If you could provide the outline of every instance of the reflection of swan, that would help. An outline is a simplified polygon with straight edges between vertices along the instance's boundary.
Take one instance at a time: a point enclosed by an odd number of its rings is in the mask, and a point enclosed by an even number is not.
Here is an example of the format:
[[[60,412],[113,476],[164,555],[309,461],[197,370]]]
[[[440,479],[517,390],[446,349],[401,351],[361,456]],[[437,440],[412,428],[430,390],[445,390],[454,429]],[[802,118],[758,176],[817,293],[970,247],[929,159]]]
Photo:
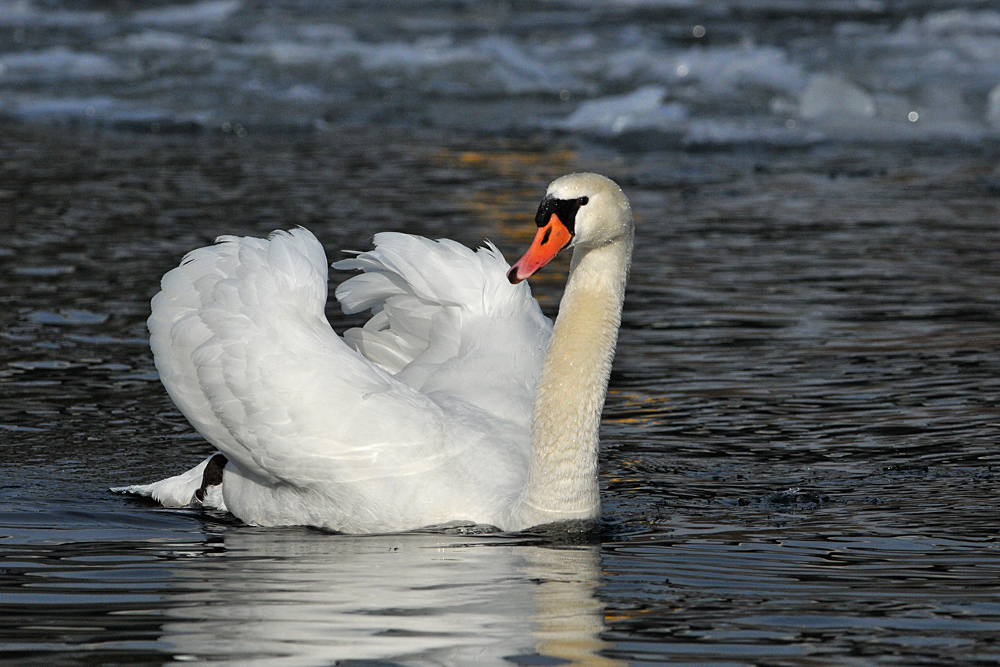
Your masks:
[[[604,606],[594,595],[595,584],[600,580],[600,557],[597,548],[554,549],[533,548],[524,550],[524,565],[519,569],[538,584],[533,596],[532,631],[535,652],[541,655],[566,660],[575,665],[586,665],[596,667],[613,667],[625,664],[602,656],[597,653],[610,645],[599,637],[604,628]]]
[[[337,296],[348,313],[371,308],[375,316],[366,325],[339,338],[325,319],[326,257],[317,240],[304,229],[274,235],[268,240],[228,237],[216,246],[196,250],[164,278],[148,323],[157,369],[174,402],[197,429],[224,454],[183,475],[128,491],[149,495],[168,505],[187,505],[210,490],[205,503],[227,508],[244,521],[262,525],[310,524],[355,533],[397,531],[456,521],[469,521],[514,530],[552,521],[598,517],[597,461],[599,424],[614,352],[632,246],[633,227],[628,201],[615,183],[596,174],[572,174],[552,182],[536,216],[539,229],[531,248],[510,270],[494,247],[474,252],[456,244],[397,234],[376,235],[376,249],[336,264],[337,268],[364,270],[338,287]],[[554,329],[520,283],[568,245],[574,246],[571,270]]]
[[[177,659],[195,663],[290,666],[329,665],[339,660],[383,660],[406,665],[507,665],[511,656],[541,655],[572,660],[575,664],[614,665],[595,653],[605,646],[597,635],[603,628],[602,608],[593,595],[600,574],[597,547],[561,549],[513,545],[504,540],[420,534],[371,537],[330,536],[298,529],[265,531],[245,528],[228,531],[221,555],[177,563],[166,598],[167,618],[160,641]]]

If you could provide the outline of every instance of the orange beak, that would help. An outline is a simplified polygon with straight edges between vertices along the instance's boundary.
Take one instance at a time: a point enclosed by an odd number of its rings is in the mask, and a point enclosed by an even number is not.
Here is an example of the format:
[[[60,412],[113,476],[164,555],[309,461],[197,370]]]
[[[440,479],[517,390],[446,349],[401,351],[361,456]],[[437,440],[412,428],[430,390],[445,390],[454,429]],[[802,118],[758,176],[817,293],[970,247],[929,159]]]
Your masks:
[[[556,256],[558,252],[568,245],[573,236],[557,215],[553,213],[545,226],[539,227],[532,243],[527,252],[512,266],[507,275],[509,281],[513,284],[519,283],[532,275],[544,266]]]

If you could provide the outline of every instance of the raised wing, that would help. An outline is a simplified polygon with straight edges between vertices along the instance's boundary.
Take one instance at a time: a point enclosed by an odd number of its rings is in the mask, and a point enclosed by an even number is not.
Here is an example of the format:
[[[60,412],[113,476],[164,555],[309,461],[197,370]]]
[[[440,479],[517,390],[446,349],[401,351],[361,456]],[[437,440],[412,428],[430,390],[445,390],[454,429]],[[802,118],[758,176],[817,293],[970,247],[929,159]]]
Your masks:
[[[501,284],[506,265],[494,249],[474,253],[456,244],[433,242],[397,234],[377,237],[377,248],[346,262],[366,271],[341,286],[348,309],[373,308],[386,326],[371,325],[351,338],[370,358],[350,347],[333,331],[323,313],[328,289],[325,252],[312,234],[302,228],[273,234],[269,239],[222,237],[216,245],[194,251],[164,277],[148,322],[156,366],[172,400],[203,436],[263,484],[283,483],[319,492],[348,514],[352,505],[373,510],[382,502],[393,503],[399,513],[415,511],[412,500],[429,488],[439,488],[438,506],[460,505],[471,485],[486,485],[496,492],[482,495],[482,509],[470,508],[470,517],[523,483],[529,439],[530,400],[550,326],[524,288]]]
[[[448,454],[442,448],[446,431],[457,427],[436,403],[375,366],[342,342],[324,317],[327,275],[325,254],[312,233],[299,229],[275,233],[268,239],[222,237],[217,245],[191,252],[180,266],[164,276],[148,322],[156,365],[168,393],[192,424],[214,445],[264,482],[282,481],[304,486],[315,480],[330,483],[386,474],[405,460],[401,470],[418,469]],[[399,443],[401,432],[411,437]]]
[[[363,327],[346,331],[344,339],[373,363],[444,406],[472,406],[498,419],[515,421],[529,428],[535,387],[552,328],[551,321],[543,315],[525,282],[514,287],[506,279],[507,264],[494,245],[474,251],[451,240],[434,240],[398,233],[376,234],[374,249],[332,265],[339,270],[359,269],[365,272],[349,279],[336,288],[336,296],[347,314],[370,309],[374,315]]]

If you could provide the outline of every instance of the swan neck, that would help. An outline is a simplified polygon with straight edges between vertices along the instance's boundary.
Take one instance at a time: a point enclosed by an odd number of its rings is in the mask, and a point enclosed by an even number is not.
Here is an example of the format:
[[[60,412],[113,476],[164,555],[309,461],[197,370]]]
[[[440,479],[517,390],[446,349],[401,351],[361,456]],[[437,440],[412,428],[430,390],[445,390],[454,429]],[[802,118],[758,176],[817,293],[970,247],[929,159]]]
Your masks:
[[[571,519],[593,520],[599,516],[598,458],[600,421],[616,346],[633,240],[629,235],[600,247],[576,249],[536,392],[532,428],[532,452],[526,487],[521,499],[521,511],[528,525]]]

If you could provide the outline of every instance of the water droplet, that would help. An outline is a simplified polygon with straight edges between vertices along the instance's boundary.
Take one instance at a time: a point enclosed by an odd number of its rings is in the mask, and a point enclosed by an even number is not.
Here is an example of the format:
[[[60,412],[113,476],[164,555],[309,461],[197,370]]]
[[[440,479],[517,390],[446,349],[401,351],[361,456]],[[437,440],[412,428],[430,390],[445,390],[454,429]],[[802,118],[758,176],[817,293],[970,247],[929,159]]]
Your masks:
[[[919,119],[919,113],[915,111],[910,111],[907,116],[909,121],[912,122],[917,122]]]
[[[705,36],[706,30],[704,26],[700,25],[695,25],[692,29],[692,35],[696,38],[701,38]]]

